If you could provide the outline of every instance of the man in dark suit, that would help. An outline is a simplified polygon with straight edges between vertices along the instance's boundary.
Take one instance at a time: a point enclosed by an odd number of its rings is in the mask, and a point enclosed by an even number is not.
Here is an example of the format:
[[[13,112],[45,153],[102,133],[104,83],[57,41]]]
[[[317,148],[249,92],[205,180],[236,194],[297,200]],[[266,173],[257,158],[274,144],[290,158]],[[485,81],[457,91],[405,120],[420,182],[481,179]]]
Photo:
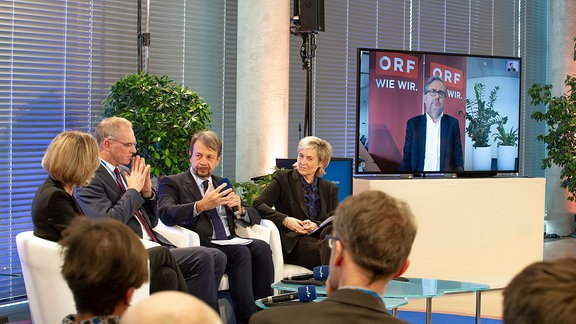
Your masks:
[[[153,241],[169,248],[176,261],[185,281],[189,292],[201,299],[218,311],[217,288],[224,272],[226,261],[225,255],[216,249],[209,249],[201,247],[176,248],[165,238],[152,230],[158,223],[156,194],[151,186],[150,173],[150,166],[145,164],[144,159],[136,155],[135,138],[131,122],[123,118],[111,117],[101,121],[96,130],[96,138],[98,145],[100,160],[100,165],[96,172],[95,176],[87,187],[77,188],[75,195],[79,204],[86,215],[93,218],[110,217],[117,219],[130,227],[143,239]],[[164,269],[164,275],[170,278],[175,276],[168,269]],[[128,164],[132,165],[130,169],[123,166]]]
[[[230,238],[236,238],[235,223],[237,221],[250,225],[260,223],[260,216],[256,210],[243,204],[239,196],[230,189],[223,190],[226,184],[216,185],[222,178],[212,174],[221,159],[222,143],[218,136],[212,131],[200,131],[193,135],[190,147],[191,169],[181,174],[165,177],[160,181],[158,191],[158,210],[163,223],[169,226],[178,225],[191,229],[199,234],[202,245],[219,249],[226,254],[228,260],[226,270],[229,280],[231,298],[233,302],[237,321],[244,324],[256,310],[255,299],[266,297],[272,294],[271,284],[274,272],[270,246],[264,241],[253,239],[247,245],[219,245],[217,240],[226,240]]]
[[[254,324],[273,323],[328,323],[407,323],[391,316],[388,312],[382,298],[389,281],[393,278],[400,275],[407,269],[409,255],[416,233],[415,218],[406,203],[380,191],[366,191],[347,198],[336,208],[333,231],[333,235],[328,239],[331,250],[329,266],[329,274],[326,284],[327,299],[320,302],[310,302],[292,306],[275,307],[256,313],[249,321]]]
[[[434,171],[449,172],[463,171],[463,157],[459,123],[456,118],[443,113],[447,93],[445,84],[439,76],[432,76],[424,86],[424,101],[426,108],[426,113],[409,119],[407,123],[403,157],[400,171],[405,173],[412,172]]]

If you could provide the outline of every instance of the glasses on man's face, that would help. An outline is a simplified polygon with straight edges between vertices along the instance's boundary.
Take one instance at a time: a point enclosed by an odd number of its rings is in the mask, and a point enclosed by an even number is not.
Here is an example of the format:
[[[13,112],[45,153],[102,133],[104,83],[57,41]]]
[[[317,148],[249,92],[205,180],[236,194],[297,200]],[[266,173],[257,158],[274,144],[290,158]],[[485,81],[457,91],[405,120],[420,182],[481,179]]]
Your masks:
[[[136,146],[136,143],[128,143],[122,142],[118,140],[111,138],[109,138],[109,140],[122,144],[123,146],[129,149]]]
[[[335,241],[340,240],[340,239],[334,236],[328,234],[326,237],[328,241],[328,245],[331,250],[335,245]]]
[[[446,92],[441,90],[431,89],[430,89],[426,91],[426,94],[429,94],[434,97],[434,96],[438,95],[440,99],[441,98],[445,98],[446,96]]]

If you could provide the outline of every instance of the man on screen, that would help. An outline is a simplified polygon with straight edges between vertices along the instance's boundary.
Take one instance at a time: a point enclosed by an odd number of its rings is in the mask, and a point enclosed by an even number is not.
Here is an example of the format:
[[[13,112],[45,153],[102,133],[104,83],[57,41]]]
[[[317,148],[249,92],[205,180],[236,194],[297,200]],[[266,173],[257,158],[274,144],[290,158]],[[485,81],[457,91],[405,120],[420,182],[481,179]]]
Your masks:
[[[417,172],[432,172],[436,171],[447,172],[463,171],[463,157],[459,123],[456,118],[443,113],[447,94],[445,84],[439,76],[431,76],[424,86],[424,101],[426,108],[426,113],[409,119],[407,123],[402,163],[400,169],[402,173]]]

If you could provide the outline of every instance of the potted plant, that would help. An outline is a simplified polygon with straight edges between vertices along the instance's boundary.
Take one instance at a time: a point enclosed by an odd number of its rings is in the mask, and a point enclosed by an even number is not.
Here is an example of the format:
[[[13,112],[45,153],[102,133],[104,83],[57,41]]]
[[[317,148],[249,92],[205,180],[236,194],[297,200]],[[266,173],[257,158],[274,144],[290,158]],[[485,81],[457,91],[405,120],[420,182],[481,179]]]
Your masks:
[[[190,167],[189,156],[189,145],[192,134],[199,130],[206,129],[211,120],[211,113],[209,105],[196,93],[187,87],[176,83],[167,76],[157,76],[144,73],[126,75],[111,86],[109,96],[104,100],[102,110],[103,117],[116,116],[132,121],[139,154],[143,156],[151,167],[151,175],[155,176],[175,174],[185,171]]]
[[[497,152],[497,170],[514,170],[516,159],[516,149],[518,138],[518,130],[511,127],[509,133],[505,130],[503,121],[496,127],[497,132],[493,134],[493,139],[495,140],[498,147]]]
[[[466,112],[465,117],[468,123],[465,129],[467,135],[471,140],[473,145],[472,158],[472,168],[475,170],[491,170],[492,155],[489,140],[490,139],[491,127],[500,123],[506,124],[508,117],[500,117],[499,113],[494,108],[500,86],[496,86],[491,90],[487,100],[484,99],[485,89],[485,85],[481,83],[474,83],[474,89],[475,99],[466,99]]]
[[[262,192],[272,180],[274,173],[271,173],[257,178],[252,181],[238,182],[233,182],[233,186],[236,193],[241,197],[243,201],[249,205],[253,205],[254,200],[259,197]]]
[[[545,122],[548,128],[546,134],[538,135],[536,139],[545,142],[548,155],[542,161],[542,169],[550,168],[554,164],[560,167],[560,187],[567,190],[569,194],[567,198],[570,201],[575,201],[576,189],[576,80],[576,76],[572,75],[567,75],[564,83],[567,89],[564,94],[557,97],[551,94],[552,84],[542,85],[534,84],[528,91],[531,98],[531,104],[536,105],[543,104],[547,109],[543,112],[535,112],[531,115],[532,119]]]

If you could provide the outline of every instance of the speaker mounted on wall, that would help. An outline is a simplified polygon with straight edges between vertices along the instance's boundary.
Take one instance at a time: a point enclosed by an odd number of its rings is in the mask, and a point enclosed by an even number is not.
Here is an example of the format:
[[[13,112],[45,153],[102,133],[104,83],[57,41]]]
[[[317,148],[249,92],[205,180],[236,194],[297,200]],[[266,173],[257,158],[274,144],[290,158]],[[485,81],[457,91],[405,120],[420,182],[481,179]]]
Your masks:
[[[308,33],[312,32],[325,31],[324,3],[324,0],[294,0],[294,16],[298,18],[299,24],[299,33]]]

